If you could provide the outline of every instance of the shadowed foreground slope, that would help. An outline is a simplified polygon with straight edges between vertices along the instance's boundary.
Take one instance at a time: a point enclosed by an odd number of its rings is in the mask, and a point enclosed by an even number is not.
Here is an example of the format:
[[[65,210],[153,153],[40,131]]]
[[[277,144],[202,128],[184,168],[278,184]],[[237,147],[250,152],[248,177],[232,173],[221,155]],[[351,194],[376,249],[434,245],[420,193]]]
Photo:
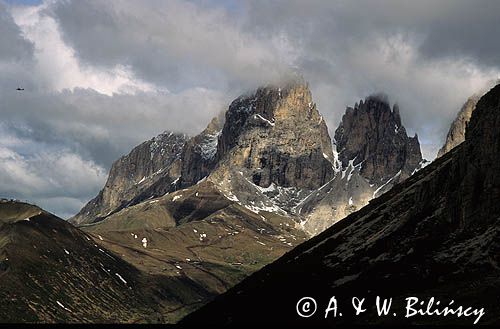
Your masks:
[[[212,290],[186,276],[180,277],[147,272],[130,264],[105,247],[96,243],[97,237],[83,232],[65,221],[32,205],[14,201],[0,200],[0,323],[23,323],[27,322],[58,323],[150,323],[175,321],[184,310],[180,306],[189,309],[191,303],[211,297],[215,294]]]

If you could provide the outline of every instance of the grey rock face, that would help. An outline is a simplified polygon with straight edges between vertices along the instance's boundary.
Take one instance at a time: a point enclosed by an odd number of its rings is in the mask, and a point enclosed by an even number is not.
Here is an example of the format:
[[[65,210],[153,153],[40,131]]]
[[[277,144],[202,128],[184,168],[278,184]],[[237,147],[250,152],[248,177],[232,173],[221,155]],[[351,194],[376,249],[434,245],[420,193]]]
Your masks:
[[[370,96],[353,108],[348,108],[335,134],[335,139],[340,161],[343,167],[347,167],[351,160],[353,166],[361,164],[360,174],[371,183],[385,182],[401,171],[401,178],[408,178],[418,166],[422,160],[418,136],[408,137],[405,129],[401,122],[398,105],[394,105],[393,110],[385,99],[378,96]]]
[[[327,127],[323,119],[312,100],[311,92],[306,84],[293,82],[283,88],[275,87],[259,88],[253,95],[240,97],[231,104],[226,114],[226,121],[220,136],[216,156],[223,166],[228,166],[245,168],[253,183],[262,187],[269,187],[272,183],[285,187],[293,187],[311,189],[318,188],[332,178],[334,174],[331,161],[333,157],[331,143]]]
[[[465,140],[465,133],[467,125],[475,108],[478,101],[479,101],[480,97],[479,95],[474,95],[469,97],[462,107],[453,123],[452,123],[447,135],[445,143],[438,153],[437,157],[440,157],[461,143]]]
[[[183,148],[188,138],[185,134],[164,133],[134,148],[129,154],[118,159],[112,166],[107,182],[96,198],[92,200],[74,217],[70,221],[76,224],[88,223],[105,216],[129,204],[133,200],[142,195],[144,199],[149,194],[154,194],[155,188],[158,190],[157,182],[161,182],[162,187],[158,193],[174,189],[171,185],[180,175],[180,161]]]
[[[216,156],[218,145],[218,141],[224,121],[224,117],[220,115],[212,120],[204,131],[198,135],[192,138],[186,143],[181,156],[182,160],[181,179],[180,177],[179,187],[183,188],[191,186],[195,184],[204,177],[208,176],[215,166],[217,162],[217,158]]]
[[[420,169],[426,162],[422,159],[418,137],[408,137],[400,118],[398,105],[394,105],[392,111],[385,97],[377,96],[370,96],[352,108],[348,107],[335,134],[336,149],[334,162],[336,170],[335,177],[319,189],[310,193],[297,208],[298,214],[302,219],[302,226],[309,233],[314,235],[321,232],[343,218],[367,205],[370,200],[382,194]]]

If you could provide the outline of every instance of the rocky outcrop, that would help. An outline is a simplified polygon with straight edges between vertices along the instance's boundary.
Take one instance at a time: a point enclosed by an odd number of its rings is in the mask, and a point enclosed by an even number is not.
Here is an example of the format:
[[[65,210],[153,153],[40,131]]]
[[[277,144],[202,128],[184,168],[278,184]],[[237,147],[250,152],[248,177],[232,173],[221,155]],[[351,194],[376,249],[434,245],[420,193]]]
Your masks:
[[[456,118],[453,122],[447,134],[445,143],[438,153],[437,157],[440,157],[458,145],[462,143],[465,139],[465,133],[467,125],[476,106],[481,96],[476,94],[468,98],[462,107],[458,114]]]
[[[268,187],[273,183],[279,186],[312,189],[318,188],[332,178],[334,174],[331,162],[333,158],[331,143],[326,124],[317,109],[307,84],[300,82],[291,82],[281,87],[268,86],[264,88],[260,88],[253,94],[240,97],[232,102],[226,114],[225,124],[220,135],[216,156],[222,166],[243,168],[247,177],[255,184],[261,187]]]
[[[334,165],[336,172],[335,177],[329,181],[319,189],[310,193],[297,207],[297,213],[301,218],[302,227],[310,234],[314,235],[319,233],[333,224],[365,206],[372,199],[391,189],[394,185],[410,176],[425,165],[426,161],[422,159],[418,137],[408,137],[405,128],[402,124],[398,106],[394,105],[392,111],[386,96],[374,95],[362,100],[353,107],[348,107],[335,134],[335,142]]]
[[[483,324],[500,324],[498,297],[500,286],[500,239],[500,151],[500,84],[479,100],[467,127],[464,142],[386,193],[372,201],[367,206],[296,248],[278,260],[248,278],[198,311],[185,318],[183,324],[269,324],[273,323],[301,325],[327,324],[331,325],[350,324],[472,324],[476,320]],[[436,305],[438,300],[442,306],[484,308],[484,316],[416,316],[405,317],[406,297],[418,297],[424,311],[430,299],[434,298],[432,310],[444,309]],[[312,296],[318,303],[317,312],[308,318],[295,316],[297,302],[305,296]],[[390,316],[378,316],[374,306],[376,296],[392,299]],[[353,295],[366,299],[367,311],[361,315],[356,315],[350,306]],[[331,296],[335,296],[342,316],[325,316],[325,311]],[[246,310],[259,304],[259,317],[252,316]]]
[[[188,138],[185,134],[164,133],[134,148],[129,154],[122,157],[112,165],[106,184],[97,197],[90,201],[77,215],[70,219],[71,223],[80,224],[89,223],[101,219],[130,204],[132,200],[141,200],[154,195],[156,193],[164,193],[175,189],[173,182],[181,176],[181,153]],[[157,187],[159,181],[162,188]]]
[[[217,158],[216,155],[218,147],[218,141],[224,122],[223,112],[221,114],[213,118],[205,130],[198,135],[192,138],[186,143],[181,156],[182,162],[181,177],[178,186],[182,188],[188,187],[193,185],[210,174],[217,162]]]
[[[345,169],[350,164],[355,167],[360,164],[360,174],[372,184],[375,183],[386,182],[400,172],[401,179],[409,177],[420,164],[422,160],[419,141],[417,135],[413,137],[408,137],[405,129],[401,122],[398,104],[394,105],[392,111],[386,97],[375,95],[362,100],[352,108],[347,108],[340,125],[335,132],[335,143],[339,153],[338,158]]]

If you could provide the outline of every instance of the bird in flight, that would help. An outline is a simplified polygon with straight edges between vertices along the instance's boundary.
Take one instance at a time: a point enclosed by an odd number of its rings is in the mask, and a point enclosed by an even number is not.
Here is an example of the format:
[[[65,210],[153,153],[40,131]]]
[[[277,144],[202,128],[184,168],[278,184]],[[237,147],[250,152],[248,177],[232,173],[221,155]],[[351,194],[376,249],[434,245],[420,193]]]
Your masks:
[[[23,91],[26,89],[22,88],[18,88],[15,90],[19,91]]]

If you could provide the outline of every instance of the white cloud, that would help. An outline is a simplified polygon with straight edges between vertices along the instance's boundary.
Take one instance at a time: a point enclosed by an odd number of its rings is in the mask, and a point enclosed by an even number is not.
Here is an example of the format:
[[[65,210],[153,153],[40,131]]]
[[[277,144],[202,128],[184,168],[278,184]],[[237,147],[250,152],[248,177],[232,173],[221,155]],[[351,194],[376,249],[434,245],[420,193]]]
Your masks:
[[[76,212],[81,205],[81,200],[90,198],[102,186],[106,179],[106,170],[91,161],[82,159],[81,156],[61,147],[43,145],[31,140],[24,140],[8,134],[2,129],[0,136],[0,196],[23,199],[41,206],[60,215],[67,215],[69,210]],[[53,201],[61,198],[75,200],[68,204],[59,204]]]
[[[314,70],[304,74],[310,81],[320,110],[325,113],[330,129],[335,129],[343,113],[343,109],[370,94],[382,91],[388,93],[392,102],[396,102],[400,105],[403,123],[410,134],[418,133],[422,146],[423,155],[428,159],[434,159],[445,138],[446,132],[461,106],[469,96],[491,84],[494,78],[500,76],[500,70],[481,68],[466,60],[445,58],[423,61],[418,54],[419,45],[414,39],[397,35],[374,38],[371,42],[358,44],[352,47],[347,55],[341,53],[317,60],[314,64],[323,67],[324,74],[338,77],[334,80],[322,75],[316,75]]]
[[[37,80],[36,85],[40,90],[51,91],[61,91],[65,89],[84,88],[91,88],[101,93],[108,95],[115,93],[134,93],[138,91],[151,91],[155,89],[153,85],[136,79],[128,68],[124,65],[118,64],[106,69],[98,68],[80,63],[76,57],[73,49],[65,44],[61,37],[58,24],[53,18],[45,14],[47,7],[55,2],[49,2],[36,6],[13,7],[12,12],[13,17],[22,32],[22,36],[34,44],[34,69]]]
[[[270,39],[261,39],[243,29],[241,21],[222,8],[201,7],[191,2],[173,0],[169,1],[146,0],[141,2],[125,0],[111,2],[90,0],[85,2],[75,1],[53,2],[48,11],[59,22],[64,39],[74,48],[78,57],[83,61],[89,63],[96,63],[102,67],[112,67],[118,63],[131,67],[138,76],[157,85],[178,90],[190,85],[204,86],[209,88],[222,87],[234,88],[233,83],[247,86],[278,79],[288,70],[288,66],[293,59],[286,41],[286,35],[277,35]]]

